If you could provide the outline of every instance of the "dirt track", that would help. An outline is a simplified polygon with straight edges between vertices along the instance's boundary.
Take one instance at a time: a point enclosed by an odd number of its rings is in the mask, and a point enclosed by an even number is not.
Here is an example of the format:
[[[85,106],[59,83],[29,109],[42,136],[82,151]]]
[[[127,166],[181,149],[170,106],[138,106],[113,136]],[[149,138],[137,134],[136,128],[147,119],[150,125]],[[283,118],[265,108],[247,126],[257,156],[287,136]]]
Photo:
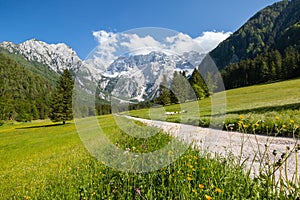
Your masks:
[[[231,153],[240,158],[242,162],[245,160],[246,168],[251,169],[251,176],[253,177],[258,174],[261,165],[265,165],[268,155],[270,159],[270,163],[274,163],[280,159],[281,155],[286,152],[287,147],[289,147],[291,151],[299,142],[299,140],[288,138],[264,136],[260,135],[244,134],[236,132],[230,132],[219,130],[215,130],[207,128],[203,128],[190,125],[186,125],[168,122],[156,121],[129,117],[142,122],[150,126],[154,126],[159,128],[171,135],[181,139],[190,144],[193,144],[202,151],[206,151],[212,153],[217,153],[223,156],[227,156]],[[288,175],[289,181],[294,176],[296,176],[296,153],[291,153],[287,163]],[[275,158],[272,151],[276,150],[276,156]],[[297,176],[299,180],[300,178],[299,170]],[[279,176],[279,170],[277,170],[276,175]],[[298,152],[298,156],[300,156],[300,152]],[[300,166],[297,167],[300,171]],[[253,162],[253,166],[251,166]]]

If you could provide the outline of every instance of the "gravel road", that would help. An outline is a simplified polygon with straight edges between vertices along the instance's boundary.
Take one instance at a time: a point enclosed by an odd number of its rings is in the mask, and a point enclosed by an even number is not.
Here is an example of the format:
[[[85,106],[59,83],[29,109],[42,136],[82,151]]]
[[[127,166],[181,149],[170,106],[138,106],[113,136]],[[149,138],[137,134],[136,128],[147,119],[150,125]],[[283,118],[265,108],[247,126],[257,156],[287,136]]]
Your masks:
[[[167,133],[180,139],[181,139],[205,152],[216,153],[223,156],[233,155],[241,158],[241,162],[245,161],[246,168],[251,170],[251,177],[257,175],[261,166],[264,166],[267,161],[267,157],[269,157],[271,163],[277,162],[281,158],[282,154],[287,152],[287,148],[289,148],[290,155],[287,159],[287,175],[289,180],[296,177],[300,180],[300,173],[299,175],[300,165],[296,166],[296,156],[299,156],[300,152],[295,153],[294,149],[299,142],[299,139],[265,136],[261,135],[245,134],[234,132],[230,132],[219,130],[215,130],[207,128],[203,128],[190,125],[151,120],[129,117],[130,118],[140,121],[150,126],[155,126]],[[279,170],[277,170],[275,174],[279,177]],[[276,156],[272,155],[274,150],[276,151]],[[296,167],[298,167],[298,174],[296,174]]]

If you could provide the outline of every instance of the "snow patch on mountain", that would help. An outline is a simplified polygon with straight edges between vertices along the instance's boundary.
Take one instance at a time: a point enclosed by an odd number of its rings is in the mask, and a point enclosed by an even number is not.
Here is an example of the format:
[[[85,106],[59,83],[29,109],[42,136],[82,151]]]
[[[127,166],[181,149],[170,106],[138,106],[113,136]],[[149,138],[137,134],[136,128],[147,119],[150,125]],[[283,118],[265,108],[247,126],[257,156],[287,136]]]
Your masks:
[[[7,50],[11,53],[20,54],[30,61],[34,61],[42,63],[51,68],[54,72],[60,73],[66,68],[70,69],[74,71],[82,66],[82,61],[77,55],[75,51],[64,43],[52,44],[48,44],[44,42],[34,39],[32,39],[19,44],[15,44],[11,42],[6,42],[0,43],[0,47],[1,47]]]
[[[119,98],[141,101],[148,100],[155,98],[157,95],[159,87],[163,79],[170,83],[173,77],[174,71],[185,71],[188,77],[194,69],[198,67],[199,63],[201,62],[205,55],[194,51],[190,52],[187,52],[182,55],[168,55],[162,52],[154,52],[144,55],[132,55],[128,57],[120,57],[113,62],[102,74],[99,81],[99,84],[103,91],[108,92]]]
[[[108,65],[100,59],[99,60],[96,53],[95,56],[83,61],[78,57],[75,51],[64,43],[50,44],[34,39],[32,39],[19,44],[15,44],[11,42],[6,42],[0,43],[0,47],[4,48],[11,53],[20,54],[29,61],[33,61],[41,63],[47,66],[55,72],[60,73],[65,69],[69,69],[75,76],[79,78],[78,85],[89,93],[93,93],[92,85],[98,85],[105,94],[100,94],[102,98],[107,98],[107,93],[134,101],[142,101],[156,98],[161,80],[166,79],[170,82],[173,76],[174,71],[185,71],[187,75],[191,74],[194,69],[200,64],[205,55],[196,51],[185,52],[181,55],[176,55],[166,52],[156,51],[140,54],[132,54],[124,55],[115,59],[112,63]]]

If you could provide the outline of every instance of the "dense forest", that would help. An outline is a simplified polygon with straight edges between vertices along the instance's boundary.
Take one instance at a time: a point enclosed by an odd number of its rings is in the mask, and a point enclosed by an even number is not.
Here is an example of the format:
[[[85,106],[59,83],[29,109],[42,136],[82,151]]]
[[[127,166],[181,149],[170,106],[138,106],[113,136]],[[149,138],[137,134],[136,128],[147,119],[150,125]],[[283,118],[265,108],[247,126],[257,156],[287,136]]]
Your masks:
[[[227,39],[219,44],[218,47],[211,51],[209,54],[213,59],[219,69],[223,69],[233,63],[248,59],[252,59],[267,52],[278,50],[282,53],[287,47],[293,45],[298,51],[300,46],[300,5],[300,0],[293,0],[289,1],[285,0],[276,3],[261,10],[252,17],[239,29],[235,32]]]
[[[277,50],[266,53],[259,56],[253,59],[247,59],[242,61],[238,63],[234,63],[229,66],[221,71],[222,76],[226,89],[241,87],[255,84],[284,80],[300,76],[300,53],[296,49],[292,47],[288,47],[282,54]]]
[[[21,66],[30,71],[43,77],[51,84],[51,86],[55,87],[57,81],[59,76],[59,74],[58,74],[52,70],[47,66],[38,62],[33,61],[29,61],[22,56],[23,55],[8,52],[7,50],[0,48],[0,53],[1,53],[12,60],[13,60]]]
[[[300,0],[293,0],[289,1],[286,0],[276,3],[261,10],[251,18],[238,30],[227,39],[219,44],[220,45],[209,53],[217,67],[221,70],[222,76],[226,89],[228,89],[262,83],[288,79],[300,76],[300,66],[299,62],[300,46]],[[198,68],[205,67],[204,61]]]
[[[52,89],[51,85],[45,78],[30,71],[3,53],[0,53],[0,116],[0,120],[10,120],[25,121],[29,121],[33,119],[43,119],[47,117],[49,110],[49,101]]]

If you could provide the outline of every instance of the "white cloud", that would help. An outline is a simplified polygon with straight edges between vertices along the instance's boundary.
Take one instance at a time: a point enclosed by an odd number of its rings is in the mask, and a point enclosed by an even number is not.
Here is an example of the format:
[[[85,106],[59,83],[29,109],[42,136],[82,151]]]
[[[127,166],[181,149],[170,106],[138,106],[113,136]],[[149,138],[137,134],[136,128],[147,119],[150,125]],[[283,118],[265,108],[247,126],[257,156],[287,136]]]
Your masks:
[[[96,49],[96,57],[102,61],[107,66],[114,60],[119,56],[121,56],[125,53],[128,53],[132,55],[141,54],[146,54],[152,51],[160,50],[166,52],[172,53],[179,54],[193,50],[202,53],[206,53],[210,51],[215,48],[218,44],[230,36],[231,32],[224,32],[208,31],[203,33],[203,35],[192,39],[189,35],[181,33],[168,37],[162,38],[158,41],[153,37],[149,35],[145,36],[140,36],[134,33],[117,33],[107,32],[103,30],[99,31],[93,32],[93,37],[97,40],[99,44]]]
[[[100,62],[100,59],[104,66],[105,65],[109,65],[111,61],[112,61],[116,59],[116,55],[115,54],[117,50],[118,36],[118,34],[110,32],[107,32],[103,30],[101,30],[99,31],[93,32],[93,34],[94,38],[98,41],[98,45],[96,48],[96,52],[92,52],[96,55],[92,55],[99,61],[96,62]]]
[[[219,43],[228,38],[232,33],[230,32],[224,32],[206,31],[208,32],[204,32],[203,35],[196,38],[193,40],[196,42],[203,48],[205,53],[206,53],[212,50],[217,47]]]
[[[159,49],[163,48],[163,45],[152,37],[150,36],[141,37],[136,34],[124,34],[122,35],[129,40],[125,42],[121,42],[120,45],[123,46],[127,47],[128,49],[131,54],[146,54]]]
[[[186,34],[180,33],[176,35],[171,37],[167,37],[166,40],[167,44],[166,45],[169,50],[173,52],[178,54],[182,54],[185,52],[191,51],[204,52],[203,48],[197,43],[188,35]]]

